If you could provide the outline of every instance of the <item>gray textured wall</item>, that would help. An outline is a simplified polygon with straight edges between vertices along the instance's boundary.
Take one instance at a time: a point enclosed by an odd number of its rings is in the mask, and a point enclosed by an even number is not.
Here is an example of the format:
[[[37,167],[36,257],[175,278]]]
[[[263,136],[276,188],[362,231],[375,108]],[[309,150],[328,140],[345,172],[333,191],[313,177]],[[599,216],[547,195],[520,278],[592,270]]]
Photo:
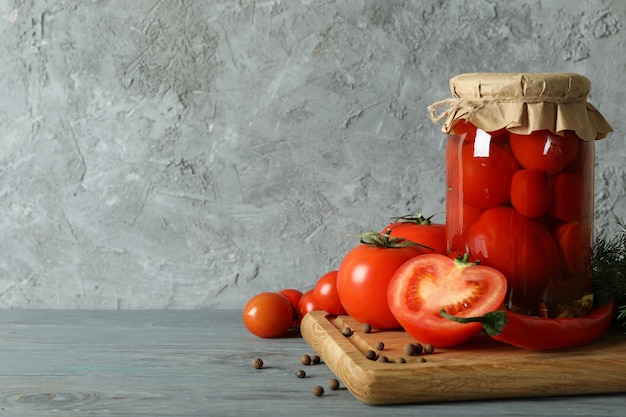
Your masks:
[[[181,1],[168,0],[18,1],[0,0],[0,147],[0,308],[193,308],[240,307],[253,293],[285,287],[309,288],[321,274],[334,267],[356,240],[348,236],[383,227],[391,216],[415,212],[434,213],[444,210],[442,133],[428,119],[426,106],[448,96],[448,79],[459,73],[477,71],[545,72],[566,71],[582,73],[592,80],[591,100],[612,124],[616,132],[597,145],[596,189],[597,229],[612,232],[612,214],[626,219],[624,117],[626,2],[621,0],[419,1],[367,0]]]

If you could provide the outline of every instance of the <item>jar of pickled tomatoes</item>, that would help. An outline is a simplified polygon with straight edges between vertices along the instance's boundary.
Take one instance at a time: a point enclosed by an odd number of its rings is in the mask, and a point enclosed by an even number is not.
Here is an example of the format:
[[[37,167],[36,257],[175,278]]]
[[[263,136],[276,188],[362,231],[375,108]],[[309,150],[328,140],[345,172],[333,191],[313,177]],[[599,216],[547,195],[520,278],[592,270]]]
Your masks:
[[[446,221],[448,252],[453,256],[469,253],[470,259],[495,268],[506,275],[508,286],[505,308],[523,314],[544,317],[582,317],[592,309],[593,301],[592,255],[594,217],[594,141],[605,137],[612,129],[603,117],[587,100],[591,84],[587,78],[578,74],[564,73],[516,74],[510,73],[473,73],[458,75],[449,81],[453,97],[436,103],[429,107],[434,122],[445,121],[442,130],[448,135],[446,147]]]

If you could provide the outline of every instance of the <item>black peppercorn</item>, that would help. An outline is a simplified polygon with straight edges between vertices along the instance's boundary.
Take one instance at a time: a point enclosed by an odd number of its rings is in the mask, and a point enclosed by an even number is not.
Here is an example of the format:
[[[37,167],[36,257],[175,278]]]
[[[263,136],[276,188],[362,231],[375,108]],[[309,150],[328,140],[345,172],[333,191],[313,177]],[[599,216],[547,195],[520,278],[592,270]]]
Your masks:
[[[306,376],[306,372],[303,370],[300,370],[296,371],[295,375],[299,378],[305,378]]]
[[[318,386],[313,387],[312,391],[313,395],[318,396],[318,397],[323,395],[324,394],[324,390],[322,386],[316,385]]]
[[[338,390],[340,386],[340,384],[338,380],[334,378],[333,378],[329,380],[329,384],[328,385],[329,389],[334,390]]]
[[[252,362],[253,367],[256,369],[261,369],[263,366],[263,361],[261,358],[257,357],[255,357]]]
[[[416,348],[414,344],[412,343],[405,344],[403,352],[409,356],[414,356],[418,354],[416,351]]]
[[[368,350],[365,354],[366,358],[370,360],[375,360],[378,358],[378,354],[373,350]]]

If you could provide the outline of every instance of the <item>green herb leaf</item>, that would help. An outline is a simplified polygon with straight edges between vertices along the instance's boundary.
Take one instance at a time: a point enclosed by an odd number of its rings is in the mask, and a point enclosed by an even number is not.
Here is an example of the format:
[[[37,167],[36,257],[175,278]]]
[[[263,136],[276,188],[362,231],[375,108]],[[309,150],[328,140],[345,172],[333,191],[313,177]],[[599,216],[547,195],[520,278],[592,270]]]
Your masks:
[[[618,320],[622,320],[622,324],[626,325],[626,223],[616,217],[615,220],[620,229],[613,238],[608,239],[604,234],[597,237],[594,242],[593,255],[593,267],[594,293],[597,305],[603,305],[614,299],[618,307]]]

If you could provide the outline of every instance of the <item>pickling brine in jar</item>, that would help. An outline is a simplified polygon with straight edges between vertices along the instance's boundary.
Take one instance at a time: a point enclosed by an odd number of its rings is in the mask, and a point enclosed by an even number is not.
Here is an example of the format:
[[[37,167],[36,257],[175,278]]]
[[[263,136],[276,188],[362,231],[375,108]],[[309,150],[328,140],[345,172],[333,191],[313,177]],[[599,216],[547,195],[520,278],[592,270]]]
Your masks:
[[[592,256],[594,208],[594,141],[612,130],[597,111],[585,101],[590,87],[587,78],[574,74],[465,74],[451,79],[451,89],[456,98],[444,102],[449,106],[444,130],[448,135],[446,147],[446,221],[448,250],[452,255],[470,253],[470,258],[499,270],[507,277],[508,287],[506,307],[514,312],[545,317],[578,317],[586,315],[593,306]]]

